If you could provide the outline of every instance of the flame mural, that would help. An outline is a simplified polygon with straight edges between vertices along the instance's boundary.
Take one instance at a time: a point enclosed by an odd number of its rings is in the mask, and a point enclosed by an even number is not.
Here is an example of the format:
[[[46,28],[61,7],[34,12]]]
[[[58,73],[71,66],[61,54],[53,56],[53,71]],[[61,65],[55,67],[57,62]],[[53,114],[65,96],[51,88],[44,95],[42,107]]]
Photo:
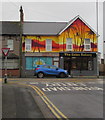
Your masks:
[[[46,49],[46,39],[51,39],[52,41],[52,52],[68,51],[66,49],[66,39],[68,38],[72,38],[72,41],[73,47],[72,51],[76,51],[80,52],[85,51],[84,46],[84,39],[88,38],[89,39],[91,40],[91,48],[90,52],[97,52],[97,39],[96,35],[83,21],[79,18],[77,18],[68,28],[59,35],[57,36],[23,36],[23,41],[22,39],[23,44],[23,48],[22,49],[24,53],[25,51],[25,39],[31,39],[32,41],[32,48],[30,52],[47,52]]]

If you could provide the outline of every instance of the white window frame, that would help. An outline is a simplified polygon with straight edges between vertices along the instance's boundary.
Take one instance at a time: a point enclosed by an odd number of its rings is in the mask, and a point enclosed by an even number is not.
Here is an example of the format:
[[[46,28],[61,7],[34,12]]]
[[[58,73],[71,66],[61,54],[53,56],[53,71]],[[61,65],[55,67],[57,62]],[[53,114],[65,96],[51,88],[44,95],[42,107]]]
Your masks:
[[[14,43],[13,39],[8,39],[7,42],[7,48],[11,48],[9,49],[12,50],[14,49]],[[11,41],[11,42],[10,43],[10,41]]]
[[[52,39],[46,39],[46,51],[52,51]],[[48,42],[49,42],[49,43]],[[50,44],[49,44],[50,43]]]
[[[84,50],[86,51],[90,51],[91,49],[91,40],[92,39],[86,38],[85,40],[84,38]],[[86,41],[85,43],[86,39],[89,39],[90,41],[90,43],[86,43]],[[89,46],[89,49],[87,49],[87,46]]]
[[[25,51],[31,51],[32,47],[32,40],[30,39],[25,39],[25,47]],[[29,48],[30,49],[27,49],[27,45]],[[26,42],[27,40],[29,43]]]
[[[73,50],[72,39],[73,38],[67,38],[66,41],[66,50],[72,51]],[[71,47],[71,49],[68,48],[68,45],[72,46]],[[71,43],[67,41],[70,40],[71,40]]]

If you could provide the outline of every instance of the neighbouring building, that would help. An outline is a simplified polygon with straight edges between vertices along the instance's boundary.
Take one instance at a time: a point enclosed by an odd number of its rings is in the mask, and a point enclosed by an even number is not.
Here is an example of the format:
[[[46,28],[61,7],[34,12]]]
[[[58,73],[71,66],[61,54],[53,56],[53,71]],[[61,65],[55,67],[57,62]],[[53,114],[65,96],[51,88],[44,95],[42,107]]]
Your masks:
[[[103,22],[103,51],[104,63],[104,76],[105,74],[105,23]],[[103,3],[103,13],[105,10],[105,0]],[[105,19],[105,14],[103,14],[103,21]]]
[[[85,76],[97,75],[98,68],[97,61],[98,56],[97,45],[97,34],[93,28],[87,23],[78,15],[70,21],[68,22],[23,22],[23,26],[22,43],[22,75],[23,77],[32,76],[34,75],[34,71],[35,67],[39,64],[46,64],[55,65],[58,67],[68,70],[69,74],[71,74],[74,76],[86,75]]]
[[[5,72],[5,68],[7,68],[7,71],[8,77],[19,77],[19,73],[20,75],[19,70],[19,46],[20,36],[19,38],[20,34],[20,26],[19,22],[7,21],[1,21],[2,27],[2,31],[0,32],[1,36],[0,34],[0,40],[2,44],[2,48],[10,48],[9,55],[8,53],[7,59],[7,63],[5,63],[5,57],[2,53],[2,57],[0,58],[2,62],[0,62],[1,63],[0,66],[0,71],[2,72],[2,76],[4,76]]]

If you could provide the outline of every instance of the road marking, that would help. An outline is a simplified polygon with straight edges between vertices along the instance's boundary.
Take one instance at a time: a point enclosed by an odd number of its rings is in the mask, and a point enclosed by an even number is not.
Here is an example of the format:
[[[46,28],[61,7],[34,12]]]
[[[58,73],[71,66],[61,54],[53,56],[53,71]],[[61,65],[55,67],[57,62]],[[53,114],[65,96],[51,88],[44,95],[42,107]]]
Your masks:
[[[35,86],[42,94],[46,99],[54,108],[63,118],[67,119],[67,117],[54,105],[47,97],[39,88]]]
[[[38,87],[32,85],[28,85],[19,83],[18,84],[26,86],[28,86],[34,89],[44,102],[52,112],[55,116],[57,118],[61,120],[62,120],[63,117],[64,119],[68,120],[68,118],[55,106],[47,97]]]
[[[29,84],[34,84],[38,85],[40,83],[36,82],[29,82]]]
[[[42,99],[44,102],[44,104],[45,102],[48,107],[57,118],[61,118],[55,111],[49,104],[45,99],[44,96],[42,96],[40,92],[34,87],[36,86],[28,85],[33,88]]]

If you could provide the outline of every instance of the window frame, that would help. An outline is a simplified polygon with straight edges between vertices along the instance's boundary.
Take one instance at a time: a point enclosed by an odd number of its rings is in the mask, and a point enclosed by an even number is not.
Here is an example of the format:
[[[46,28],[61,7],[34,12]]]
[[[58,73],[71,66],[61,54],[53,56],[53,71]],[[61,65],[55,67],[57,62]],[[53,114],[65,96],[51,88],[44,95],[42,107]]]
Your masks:
[[[46,52],[47,51],[52,51],[52,40],[53,39],[46,39]],[[51,44],[48,44],[47,40],[48,42],[50,40],[51,42]],[[47,47],[50,46],[50,49],[48,50]]]
[[[66,38],[66,50],[71,51],[73,50],[73,45],[72,42],[73,44],[73,39],[71,38]],[[70,45],[71,45],[71,49],[68,49],[68,45]],[[71,40],[71,43],[69,44],[68,41],[69,40]]]
[[[25,39],[25,47],[25,51],[31,51],[32,49],[32,40],[30,39]],[[27,45],[26,40],[30,40],[30,44],[29,42]],[[26,49],[27,47],[28,46],[31,48],[28,50]]]
[[[10,51],[14,50],[14,40],[12,39],[7,39],[7,48],[10,48]],[[13,41],[11,43],[13,44],[10,45],[9,41]]]
[[[85,38],[84,41],[84,50],[86,51],[90,51],[91,49],[91,39],[87,38]],[[90,40],[90,43],[86,44],[88,43],[85,43],[85,40],[88,39]],[[86,49],[86,46],[89,45],[90,47],[90,49]]]

